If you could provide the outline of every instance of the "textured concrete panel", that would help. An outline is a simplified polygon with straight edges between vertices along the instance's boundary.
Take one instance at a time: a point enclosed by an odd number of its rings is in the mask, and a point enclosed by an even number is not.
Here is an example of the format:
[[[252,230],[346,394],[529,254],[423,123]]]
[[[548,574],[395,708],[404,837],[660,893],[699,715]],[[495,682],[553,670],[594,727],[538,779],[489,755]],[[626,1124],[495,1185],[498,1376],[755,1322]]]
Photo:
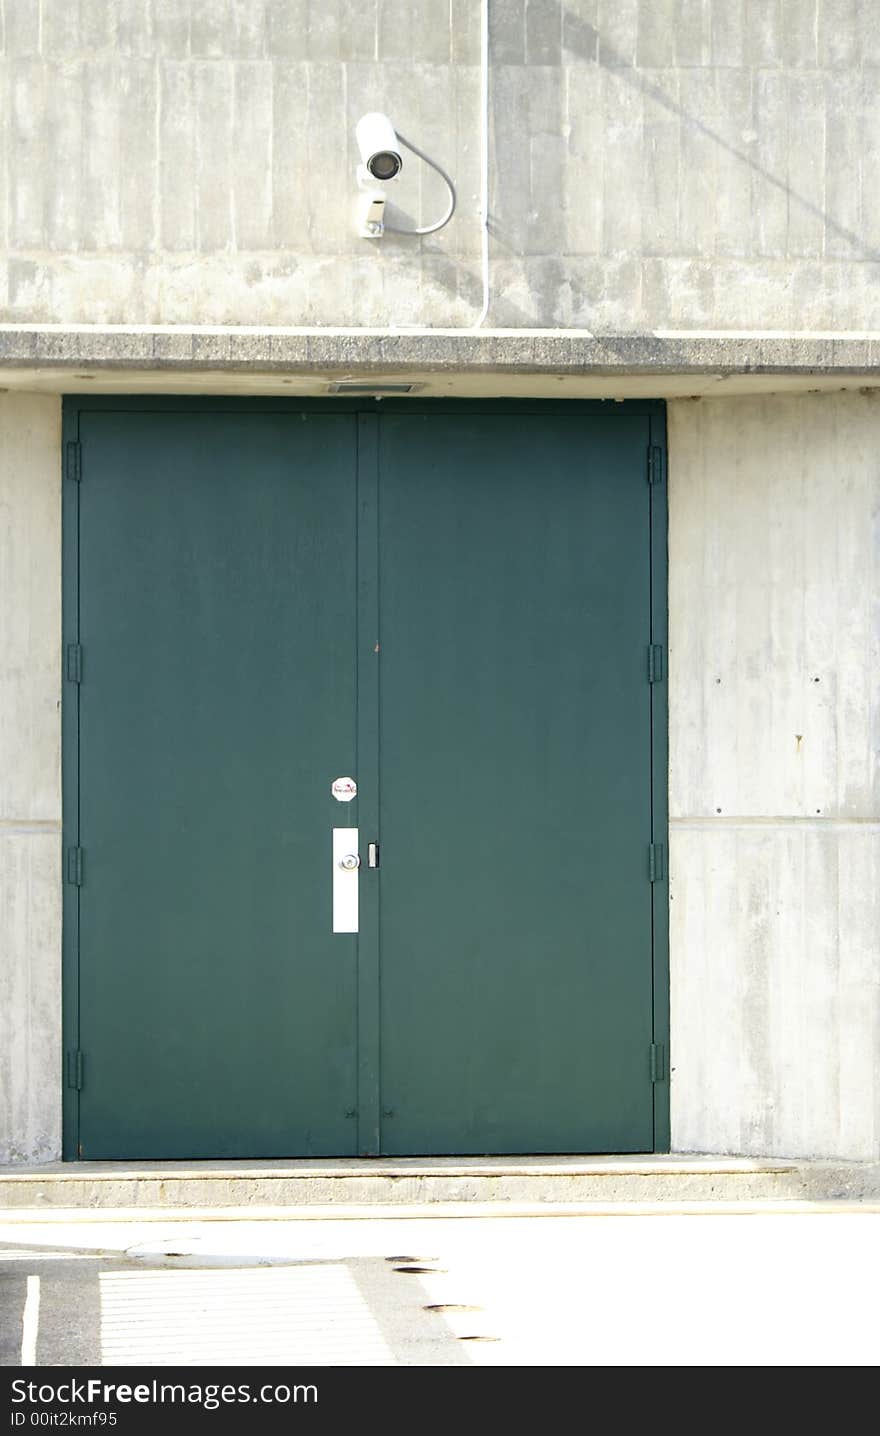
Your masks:
[[[122,97],[113,61],[96,60],[83,69],[84,102],[82,136],[82,185],[81,218],[82,248],[87,251],[104,251],[118,249],[121,241],[120,212],[120,181],[123,168],[123,156],[120,109]]]
[[[598,28],[598,58],[601,65],[612,68],[635,66],[636,60],[640,14],[640,0],[599,0]]]
[[[451,54],[450,0],[379,0],[379,13],[376,56],[389,60],[441,64],[448,64]]]
[[[0,1162],[47,1161],[61,1154],[61,886],[60,833],[0,826],[0,1099]]]
[[[272,226],[272,165],[273,67],[264,61],[240,65],[235,68],[233,131],[236,140],[233,149],[233,227],[236,243],[241,249],[251,249],[263,243]]]
[[[189,57],[190,52],[191,21],[189,5],[181,5],[178,0],[153,0],[154,45],[157,54],[183,58]]]
[[[120,166],[119,187],[119,234],[122,248],[135,254],[156,249],[158,242],[158,140],[156,118],[160,80],[158,68],[148,60],[140,58],[127,65],[120,79],[119,139],[124,162]]]
[[[82,147],[82,134],[84,102],[82,69],[78,66],[63,64],[46,66],[46,101],[45,120],[54,140],[51,150],[42,157],[45,168],[45,188],[43,208],[46,247],[61,251],[76,247],[81,240],[83,183],[79,170]]]
[[[61,488],[60,441],[60,400],[55,396],[0,394],[0,610],[4,614],[0,639],[0,822],[57,822],[60,818],[60,510]]]
[[[175,60],[159,65],[159,138],[160,158],[158,178],[158,194],[161,252],[171,260],[175,251],[194,251],[197,241],[195,197],[196,191],[196,126],[194,102],[194,67]],[[165,156],[174,157],[172,162],[161,162]]]
[[[231,67],[202,62],[193,66],[193,96],[195,120],[195,180],[196,246],[200,251],[210,253],[223,252],[233,248],[233,201],[232,154],[235,141],[233,126],[233,73]]]
[[[141,0],[117,0],[115,7],[116,33],[114,47],[117,52],[126,55],[146,57],[153,53],[155,45],[155,31],[153,6]],[[75,13],[75,7],[67,8]]]
[[[880,827],[875,825],[737,824],[715,826],[680,821],[672,825],[670,866],[672,985],[672,1137],[674,1150],[876,1160],[880,1154],[880,883]]]
[[[489,37],[494,61],[499,64],[522,65],[525,61],[525,0],[496,0],[490,5],[489,18]]]
[[[0,1009],[0,1161],[36,1160],[58,1155],[60,1148],[61,1039],[60,702],[61,693],[60,522],[61,496],[60,401],[57,396],[0,393],[0,610],[5,615],[0,631]]]
[[[41,22],[40,7],[25,0],[5,0],[3,11],[3,24],[2,37],[7,53],[27,55],[39,53],[41,38]]]
[[[671,608],[680,619],[671,642],[670,673],[672,712],[671,810],[673,817],[839,818],[880,821],[878,754],[880,747],[880,554],[878,548],[880,400],[876,394],[849,394],[698,401],[670,406]]]
[[[45,133],[41,122],[46,100],[47,71],[37,58],[16,59],[6,66],[6,92],[3,103],[8,115],[5,128],[8,177],[9,243],[16,248],[38,248],[44,243],[46,163],[48,159]]]
[[[880,1155],[880,735],[880,601],[878,591],[880,476],[876,461],[880,411],[876,395],[857,393],[674,402],[670,406],[670,848],[673,1143],[676,1149],[875,1159]]]

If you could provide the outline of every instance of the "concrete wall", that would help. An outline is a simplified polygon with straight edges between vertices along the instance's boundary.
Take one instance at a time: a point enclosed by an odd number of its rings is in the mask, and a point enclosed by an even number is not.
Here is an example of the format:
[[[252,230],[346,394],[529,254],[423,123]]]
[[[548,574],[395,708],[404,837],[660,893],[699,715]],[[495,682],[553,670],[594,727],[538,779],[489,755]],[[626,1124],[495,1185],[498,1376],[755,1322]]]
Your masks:
[[[56,396],[0,395],[0,662],[0,1122],[0,1160],[45,1159],[59,1155],[61,1126],[61,916],[60,675],[61,671],[60,582],[60,401]]]
[[[468,325],[480,311],[479,0],[39,0],[2,0],[0,230],[0,321],[298,325]],[[491,325],[572,326],[612,332],[665,328],[880,329],[880,28],[872,0],[491,0]],[[459,186],[461,208],[447,229],[427,239],[360,240],[353,231],[354,122],[365,109],[386,107],[400,128],[450,168]],[[408,161],[398,196],[408,214],[428,219],[443,199],[438,182]]]
[[[670,407],[670,615],[672,1079],[673,1142],[678,1150],[778,1155],[880,1156],[880,557],[880,397],[873,393],[674,402]]]
[[[880,689],[880,461],[880,398],[866,393],[677,401],[670,404],[670,715],[672,1051],[673,1142],[676,1149],[766,1155],[880,1156]],[[60,835],[59,723],[60,681],[60,412],[57,397],[0,395],[0,646],[0,1160],[49,1159],[60,1149]]]

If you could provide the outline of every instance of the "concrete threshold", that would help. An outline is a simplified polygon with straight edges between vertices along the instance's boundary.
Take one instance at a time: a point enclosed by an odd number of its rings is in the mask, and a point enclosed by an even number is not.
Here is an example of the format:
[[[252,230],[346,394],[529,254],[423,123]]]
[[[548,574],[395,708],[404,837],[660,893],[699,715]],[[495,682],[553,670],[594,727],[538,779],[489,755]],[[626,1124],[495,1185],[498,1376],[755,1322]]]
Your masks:
[[[68,1226],[92,1231],[119,1224],[165,1228],[179,1224],[243,1223],[340,1222],[434,1220],[591,1218],[660,1216],[857,1215],[880,1216],[880,1202],[857,1200],[822,1201],[769,1199],[746,1201],[712,1200],[708,1201],[558,1202],[438,1202],[414,1204],[392,1203],[231,1207],[46,1208],[19,1207],[0,1209],[0,1228],[9,1227],[52,1230]]]
[[[880,1200],[880,1164],[719,1157],[629,1154],[620,1156],[460,1157],[373,1159],[309,1159],[262,1162],[98,1162],[54,1163],[28,1168],[0,1168],[0,1210],[152,1210],[165,1215],[169,1209],[230,1210],[253,1215],[260,1209],[288,1212],[308,1208],[340,1209],[492,1203],[499,1207],[591,1204],[843,1201]]]

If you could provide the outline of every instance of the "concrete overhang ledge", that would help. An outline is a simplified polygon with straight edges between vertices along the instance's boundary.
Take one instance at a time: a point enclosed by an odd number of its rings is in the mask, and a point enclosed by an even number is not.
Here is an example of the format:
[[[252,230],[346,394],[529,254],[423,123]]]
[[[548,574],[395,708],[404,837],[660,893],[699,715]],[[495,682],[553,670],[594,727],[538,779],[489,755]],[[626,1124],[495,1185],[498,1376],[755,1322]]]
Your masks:
[[[52,391],[132,392],[137,390],[320,394],[342,381],[408,380],[426,396],[655,397],[808,389],[880,387],[880,332],[688,331],[659,330],[650,333],[596,334],[586,330],[385,328],[375,329],[223,326],[0,324],[0,387]]]

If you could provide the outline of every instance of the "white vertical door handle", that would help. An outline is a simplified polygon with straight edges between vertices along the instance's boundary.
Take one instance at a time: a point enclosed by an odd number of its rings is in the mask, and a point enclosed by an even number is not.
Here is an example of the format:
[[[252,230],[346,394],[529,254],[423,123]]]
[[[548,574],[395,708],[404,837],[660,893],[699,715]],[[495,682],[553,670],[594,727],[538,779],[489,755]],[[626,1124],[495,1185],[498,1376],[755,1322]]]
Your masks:
[[[359,872],[360,862],[358,851],[358,829],[349,827],[333,828],[332,855],[333,933],[358,933]]]

